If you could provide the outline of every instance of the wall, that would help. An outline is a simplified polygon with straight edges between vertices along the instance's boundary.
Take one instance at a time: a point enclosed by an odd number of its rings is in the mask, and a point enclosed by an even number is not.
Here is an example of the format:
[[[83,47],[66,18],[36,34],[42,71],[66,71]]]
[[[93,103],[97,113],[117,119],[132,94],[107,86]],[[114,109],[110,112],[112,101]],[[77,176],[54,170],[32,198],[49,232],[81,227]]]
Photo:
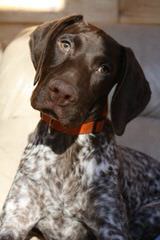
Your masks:
[[[102,25],[106,24],[123,23],[131,23],[160,24],[160,0],[106,0],[66,0],[66,2],[64,10],[60,12],[31,12],[27,11],[23,12],[15,11],[5,11],[0,10],[0,43],[4,46],[22,29],[29,26],[38,24],[49,19],[57,18],[62,16],[71,14],[76,13],[82,13],[85,17],[85,19],[94,23]]]

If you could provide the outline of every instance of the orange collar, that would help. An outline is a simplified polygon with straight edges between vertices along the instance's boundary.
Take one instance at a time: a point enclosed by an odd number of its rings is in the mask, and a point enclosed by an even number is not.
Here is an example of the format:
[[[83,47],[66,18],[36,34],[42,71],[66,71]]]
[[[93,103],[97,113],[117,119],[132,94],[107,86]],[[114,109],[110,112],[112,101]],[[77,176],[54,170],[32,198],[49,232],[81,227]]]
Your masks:
[[[49,125],[49,127],[60,132],[70,135],[88,134],[91,133],[98,133],[102,131],[106,122],[106,111],[104,111],[101,116],[100,120],[94,120],[85,122],[81,125],[78,127],[72,128],[64,127],[59,121],[52,118],[48,115],[43,113],[41,113],[41,120],[45,122]]]

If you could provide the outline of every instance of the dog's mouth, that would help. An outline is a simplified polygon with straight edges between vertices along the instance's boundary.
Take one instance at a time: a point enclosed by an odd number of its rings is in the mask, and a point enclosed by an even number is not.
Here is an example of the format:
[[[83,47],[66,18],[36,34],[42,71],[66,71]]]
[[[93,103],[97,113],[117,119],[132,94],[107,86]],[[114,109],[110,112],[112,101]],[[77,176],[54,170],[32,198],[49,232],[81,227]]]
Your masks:
[[[50,99],[44,95],[44,97],[42,93],[41,99],[38,94],[33,94],[31,98],[31,104],[33,108],[43,113],[48,115],[52,118],[58,121],[59,121],[59,123],[65,127],[69,128],[73,128],[78,127],[88,120],[92,116],[94,115],[93,111],[95,103],[92,103],[92,105],[87,102],[89,101],[84,102],[80,101],[75,103],[69,104],[66,106],[62,106],[55,102]],[[78,102],[79,104],[76,103]]]
[[[48,115],[53,118],[53,119],[58,120],[58,116],[56,115],[54,111],[46,109],[43,109],[41,112]]]
[[[82,124],[85,120],[86,116],[86,114],[84,114],[80,111],[75,111],[74,113],[74,109],[68,109],[68,110],[57,106],[53,108],[55,109],[49,109],[45,108],[40,111],[48,115],[52,118],[58,121],[65,127],[71,128],[72,127],[77,127]]]
[[[59,121],[59,123],[65,127],[70,128],[80,127],[83,123],[87,122],[91,119],[96,119],[97,113],[97,108],[93,102],[91,106],[84,104],[84,103],[80,105],[76,104],[67,106],[60,106],[56,104],[53,104],[53,102],[47,101],[41,102],[35,101],[31,101],[31,104],[34,109],[38,110],[43,113],[48,115],[52,118],[58,121]],[[84,105],[89,107],[83,108]],[[100,112],[101,114],[102,112],[103,108]],[[99,114],[98,117],[100,117]]]

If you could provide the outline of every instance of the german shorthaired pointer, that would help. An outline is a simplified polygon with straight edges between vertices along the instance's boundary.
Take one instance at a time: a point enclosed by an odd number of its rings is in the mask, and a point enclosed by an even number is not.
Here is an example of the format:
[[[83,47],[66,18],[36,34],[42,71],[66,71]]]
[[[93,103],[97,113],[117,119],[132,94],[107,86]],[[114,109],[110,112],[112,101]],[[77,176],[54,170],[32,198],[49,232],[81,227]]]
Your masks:
[[[150,98],[150,88],[138,63],[131,49],[122,46],[101,30],[93,25],[84,22],[81,15],[68,17],[41,25],[32,33],[30,43],[32,61],[36,70],[35,87],[31,99],[31,106],[41,112],[41,119],[35,131],[30,137],[12,186],[5,203],[1,217],[0,240],[22,240],[31,238],[32,232],[39,233],[43,239],[51,240],[153,240],[160,232],[160,163],[144,154],[116,144],[113,134],[122,135],[127,123],[143,110]],[[107,102],[107,96],[114,85],[117,85],[111,103],[111,122],[105,118]]]

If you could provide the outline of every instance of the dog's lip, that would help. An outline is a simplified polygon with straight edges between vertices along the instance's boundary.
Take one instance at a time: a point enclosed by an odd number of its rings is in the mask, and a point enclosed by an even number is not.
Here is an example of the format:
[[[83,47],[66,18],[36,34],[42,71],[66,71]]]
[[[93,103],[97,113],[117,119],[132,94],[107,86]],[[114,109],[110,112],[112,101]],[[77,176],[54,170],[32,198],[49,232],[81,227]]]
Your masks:
[[[66,121],[66,117],[65,117],[61,114],[59,114],[53,110],[51,109],[43,109],[41,112],[48,115],[52,118],[60,122]]]
[[[59,106],[55,104],[48,102],[43,106],[41,108],[41,112],[45,113],[54,118],[58,120],[59,118],[63,118],[64,112],[63,114],[64,110],[64,107]]]
[[[58,113],[60,112],[55,111],[55,108],[54,110],[52,109],[44,108],[41,112],[48,115],[52,118],[58,121],[65,127],[77,127],[81,125],[84,121],[84,117],[83,119],[80,120],[82,121],[76,121],[76,118],[72,118],[74,117],[72,116],[67,115],[67,118],[61,111],[61,114]],[[80,119],[80,118],[81,117],[77,118]]]
[[[46,109],[42,109],[42,111],[41,112],[50,116],[50,117],[55,119],[58,120],[58,116],[56,114],[53,110]]]

